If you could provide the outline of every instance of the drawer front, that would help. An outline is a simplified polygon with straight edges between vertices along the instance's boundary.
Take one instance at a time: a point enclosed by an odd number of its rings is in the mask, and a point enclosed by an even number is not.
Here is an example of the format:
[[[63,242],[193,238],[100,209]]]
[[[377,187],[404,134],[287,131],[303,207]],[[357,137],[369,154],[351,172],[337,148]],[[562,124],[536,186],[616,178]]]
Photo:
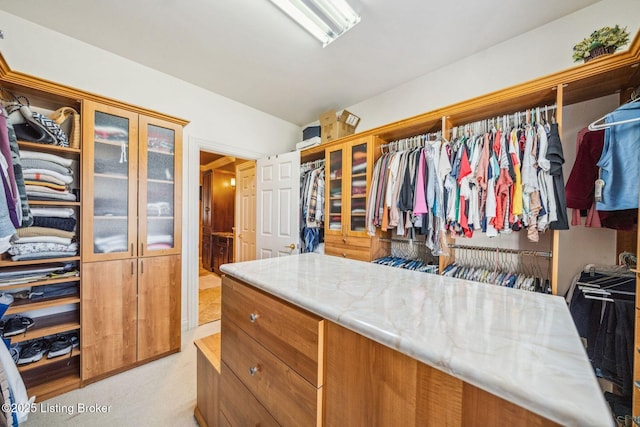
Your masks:
[[[356,260],[368,262],[372,260],[369,248],[365,248],[349,247],[341,245],[339,246],[331,246],[325,242],[325,254],[328,255],[341,257]]]
[[[272,352],[286,364],[312,384],[318,387],[322,385],[323,376],[321,369],[323,365],[322,356],[323,351],[320,343],[324,343],[324,321],[320,318],[285,302],[259,291],[228,276],[224,276],[222,280],[223,285],[222,294],[222,317],[227,321],[233,322],[240,328]]]
[[[371,239],[368,237],[337,236],[337,235],[325,235],[325,245],[329,245],[335,247],[346,246],[362,248],[371,248]]]
[[[231,322],[223,320],[222,325],[222,360],[275,419],[280,425],[294,427],[319,425],[319,405],[322,389],[318,389],[292,370],[279,359]],[[223,386],[222,394],[227,393]]]
[[[221,369],[221,388],[224,392],[220,395],[220,424],[238,427],[249,426],[272,427],[278,427],[278,424],[265,408],[256,399],[241,382],[227,365],[223,363]]]

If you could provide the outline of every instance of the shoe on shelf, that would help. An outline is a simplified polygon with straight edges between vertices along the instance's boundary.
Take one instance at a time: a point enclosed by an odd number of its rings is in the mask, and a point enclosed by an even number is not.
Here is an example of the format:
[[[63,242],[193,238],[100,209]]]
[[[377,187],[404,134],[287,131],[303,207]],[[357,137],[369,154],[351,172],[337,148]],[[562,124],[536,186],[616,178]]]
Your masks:
[[[34,320],[28,317],[18,315],[16,316],[10,317],[0,323],[0,328],[2,331],[2,337],[9,337],[21,334],[22,333],[26,333],[27,329],[31,328],[34,324]]]
[[[14,298],[12,294],[3,292],[1,293],[0,294],[0,304],[9,305],[13,303],[14,302]]]
[[[74,347],[77,347],[79,344],[77,333],[73,332],[75,333],[61,334],[49,339],[49,351],[47,357],[48,359],[71,353]]]
[[[39,361],[48,350],[49,344],[47,340],[43,339],[37,339],[32,341],[31,341],[22,346],[17,364],[20,365],[31,363]]]
[[[11,356],[13,360],[16,364],[18,363],[20,350],[20,345],[18,344],[14,344],[16,345],[12,345],[9,350]]]

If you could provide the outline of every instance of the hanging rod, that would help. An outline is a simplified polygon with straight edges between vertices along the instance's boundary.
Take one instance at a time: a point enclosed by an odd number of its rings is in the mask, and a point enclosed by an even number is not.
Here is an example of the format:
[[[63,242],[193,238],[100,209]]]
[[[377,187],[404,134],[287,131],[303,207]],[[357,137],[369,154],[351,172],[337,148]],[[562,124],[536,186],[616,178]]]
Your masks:
[[[535,256],[547,258],[552,258],[552,252],[546,251],[538,251],[519,249],[493,248],[489,247],[475,246],[470,246],[454,244],[449,244],[448,247],[454,249],[472,250],[490,252],[495,252],[515,254],[519,254],[531,256]]]
[[[469,123],[454,126],[452,129],[456,134],[458,129],[484,128],[484,132],[487,132],[489,128],[489,124],[495,125],[501,122],[505,123],[507,120],[515,122],[520,122],[522,116],[529,123],[531,115],[540,116],[545,115],[550,111],[557,110],[557,105],[555,104],[542,106],[534,107],[521,111],[516,112],[509,114],[504,114],[489,118],[484,119]]]
[[[316,159],[318,160],[308,161],[310,162],[301,163],[300,166],[301,168],[306,167],[311,167],[323,165],[325,164],[325,159]]]

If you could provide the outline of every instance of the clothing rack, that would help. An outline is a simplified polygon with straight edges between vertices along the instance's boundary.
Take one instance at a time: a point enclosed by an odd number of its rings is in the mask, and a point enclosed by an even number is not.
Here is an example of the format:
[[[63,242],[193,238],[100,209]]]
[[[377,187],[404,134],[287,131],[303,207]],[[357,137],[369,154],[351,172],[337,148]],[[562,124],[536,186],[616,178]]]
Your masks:
[[[454,139],[464,134],[472,133],[486,133],[491,129],[497,127],[504,129],[517,124],[522,124],[524,118],[524,123],[538,123],[542,121],[549,123],[549,112],[557,110],[557,105],[554,104],[541,107],[536,107],[523,111],[482,120],[458,126],[452,127],[452,138]],[[551,115],[551,122],[555,122],[555,115]]]
[[[520,249],[495,248],[478,246],[472,246],[453,244],[449,244],[448,247],[454,249],[472,250],[488,252],[495,252],[513,254],[517,254],[525,256],[529,256],[540,257],[550,259],[552,256],[552,252],[544,251],[539,251]]]
[[[439,131],[434,133],[421,134],[389,142],[380,146],[381,152],[382,154],[416,148],[423,146],[427,142],[436,140],[442,137],[442,133],[443,132]]]
[[[325,159],[317,159],[319,160],[308,161],[310,162],[301,163],[300,167],[303,171],[315,169],[319,168],[325,165]]]

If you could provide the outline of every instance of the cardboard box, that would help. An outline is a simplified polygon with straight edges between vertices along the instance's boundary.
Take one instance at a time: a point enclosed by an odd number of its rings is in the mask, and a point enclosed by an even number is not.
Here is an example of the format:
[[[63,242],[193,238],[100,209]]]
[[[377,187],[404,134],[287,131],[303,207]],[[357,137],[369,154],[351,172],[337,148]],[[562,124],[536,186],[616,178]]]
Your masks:
[[[355,130],[361,118],[344,109],[341,114],[337,117],[335,110],[330,110],[320,115],[319,119],[321,128],[321,139],[323,143],[335,140],[355,133]]]

